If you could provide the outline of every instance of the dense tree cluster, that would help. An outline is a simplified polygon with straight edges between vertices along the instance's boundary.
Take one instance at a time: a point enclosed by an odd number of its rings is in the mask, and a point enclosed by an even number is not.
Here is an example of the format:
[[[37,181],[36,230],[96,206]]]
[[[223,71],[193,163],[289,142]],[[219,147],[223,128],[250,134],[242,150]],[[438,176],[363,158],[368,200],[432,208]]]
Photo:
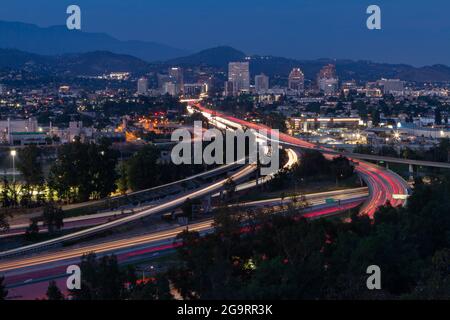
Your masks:
[[[267,115],[263,115],[261,121],[269,127],[273,129],[277,129],[281,132],[286,132],[287,130],[286,119],[282,114],[274,112],[271,112],[271,113]]]
[[[55,281],[50,281],[47,291],[46,295],[48,300],[55,301],[61,301],[65,299],[64,295],[63,294],[57,285]]]
[[[447,234],[450,227],[450,183],[448,179],[444,181],[436,181],[433,186],[418,185],[406,208],[395,209],[389,206],[380,209],[373,221],[364,216],[352,215],[352,223],[326,220],[309,221],[293,216],[255,214],[249,220],[248,213],[243,227],[242,212],[230,211],[216,218],[216,232],[203,238],[196,232],[186,232],[179,236],[185,245],[178,250],[180,266],[170,271],[169,277],[184,298],[193,299],[381,299],[413,298],[430,299],[450,299],[450,239]],[[368,276],[366,272],[369,265],[379,265],[382,273],[382,290],[368,290],[366,283]]]
[[[179,165],[175,165],[172,163],[163,163],[159,161],[161,152],[157,147],[151,145],[147,145],[132,156],[126,163],[123,172],[126,176],[126,179],[120,178],[120,187],[123,189],[130,189],[134,191],[150,188],[179,180],[180,178],[190,176],[203,170],[203,166]],[[128,185],[125,188],[124,184]]]
[[[290,169],[285,169],[275,175],[275,177],[269,184],[269,188],[275,190],[280,190],[280,189],[292,186],[293,182],[297,181],[300,179],[312,179],[316,180],[325,179],[332,179],[338,182],[350,178],[354,173],[354,168],[351,162],[346,158],[341,156],[330,159],[325,158],[320,152],[314,151],[307,151],[302,154],[301,161]]]
[[[394,208],[388,205],[379,209],[373,220],[365,216],[359,216],[356,212],[351,215],[351,220],[305,220],[295,210],[282,215],[269,211],[222,207],[215,216],[215,232],[202,237],[198,232],[183,231],[178,237],[184,245],[177,249],[178,259],[176,266],[161,274],[139,281],[134,268],[120,269],[115,256],[106,256],[99,259],[92,253],[82,257],[82,289],[71,291],[72,298],[81,300],[142,299],[156,300],[172,298],[170,287],[186,299],[450,299],[450,239],[447,234],[450,227],[450,178],[434,181],[434,185],[423,185],[418,181],[413,195],[409,200],[406,208]],[[367,266],[376,265],[381,268],[382,290],[368,290],[367,285]],[[55,284],[50,282],[47,298],[57,300],[63,298]]]
[[[42,218],[44,226],[47,227],[49,233],[52,234],[57,231],[61,230],[64,224],[63,222],[64,214],[63,210],[52,202],[45,204],[45,206],[43,212]]]
[[[138,279],[134,267],[120,268],[116,256],[112,255],[98,258],[95,254],[91,253],[83,256],[80,265],[82,277],[80,290],[71,290],[69,294],[75,300],[122,300],[126,299],[137,300],[168,300],[172,298],[170,291],[168,279],[158,276],[154,276],[144,279]],[[54,282],[50,282],[47,293],[48,300],[61,300],[65,298]]]
[[[158,97],[146,97],[142,96],[137,99],[137,101],[129,101],[129,99],[123,99],[116,101],[107,101],[100,106],[98,111],[100,111],[101,115],[107,119],[108,118],[113,116],[136,115],[147,115],[150,113],[158,111],[165,111],[169,109],[174,110],[174,109],[182,111],[183,106],[176,98],[169,95],[166,95]]]
[[[118,159],[118,155],[116,151],[112,150],[109,142],[105,140],[98,144],[90,143],[83,143],[78,139],[72,143],[61,146],[58,152],[58,158],[51,168],[48,183],[50,188],[56,191],[59,197],[66,200],[82,202],[93,198],[95,199],[107,197],[112,192],[116,190],[116,181],[117,177],[116,168]]]

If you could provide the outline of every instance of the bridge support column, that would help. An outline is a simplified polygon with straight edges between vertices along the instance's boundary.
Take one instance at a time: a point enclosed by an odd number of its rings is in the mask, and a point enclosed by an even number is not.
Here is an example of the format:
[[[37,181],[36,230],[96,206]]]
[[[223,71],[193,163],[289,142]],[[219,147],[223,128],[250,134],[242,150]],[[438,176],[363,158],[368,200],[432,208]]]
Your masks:
[[[410,164],[409,167],[409,177],[410,181],[413,181],[414,179],[414,168],[412,164]]]
[[[386,162],[386,169],[389,170],[389,164],[390,163]]]
[[[210,195],[203,199],[203,212],[206,213],[210,213],[212,209],[212,205],[211,204],[212,200],[212,196]]]

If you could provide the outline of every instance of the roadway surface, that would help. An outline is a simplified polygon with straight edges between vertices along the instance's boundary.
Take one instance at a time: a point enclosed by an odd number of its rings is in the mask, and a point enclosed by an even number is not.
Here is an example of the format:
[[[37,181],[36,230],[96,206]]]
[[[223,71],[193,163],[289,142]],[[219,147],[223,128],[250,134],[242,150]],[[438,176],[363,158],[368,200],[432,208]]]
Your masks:
[[[0,261],[0,273],[5,276],[5,283],[9,291],[9,299],[32,299],[44,297],[49,280],[60,279],[61,288],[65,288],[64,283],[67,277],[65,273],[67,266],[79,263],[82,255],[94,251],[98,257],[114,253],[117,257],[120,264],[135,263],[141,261],[154,259],[165,253],[172,251],[181,245],[176,239],[177,235],[187,229],[184,225],[150,234],[124,238],[106,242],[55,250],[30,256],[26,258],[4,260]],[[309,219],[315,219],[330,216],[359,206],[365,199],[367,195],[367,189],[357,188],[358,189],[336,191],[307,195],[309,203],[316,203],[312,207],[305,209],[303,216]],[[196,231],[203,235],[213,232],[213,219],[209,219],[191,224],[187,227],[191,231]],[[271,199],[267,200],[250,202],[243,205],[253,207],[266,206],[280,203],[281,199]],[[340,200],[340,204],[326,204],[325,202],[330,196]]]
[[[161,204],[138,213],[128,216],[94,227],[57,238],[42,242],[6,251],[0,253],[0,258],[5,258],[16,255],[30,253],[57,245],[81,239],[136,221],[149,216],[169,212],[179,207],[188,199],[196,199],[205,197],[218,192],[223,189],[229,178],[225,178],[200,188],[178,196],[168,200]],[[255,172],[257,166],[249,164],[245,166],[230,177],[233,181],[238,182],[246,178]]]
[[[10,295],[19,295],[13,288],[25,288],[49,280],[59,274],[63,274],[67,265],[77,263],[83,254],[89,252],[95,252],[100,255],[115,253],[121,263],[159,254],[168,250],[172,250],[181,244],[174,242],[177,235],[187,227],[180,227],[147,235],[64,249],[51,249],[47,252],[39,254],[33,254],[25,258],[13,258],[15,254],[26,253],[31,253],[35,250],[50,247],[67,241],[71,241],[122,225],[154,214],[172,210],[180,205],[189,198],[193,199],[216,193],[222,189],[227,179],[219,181],[177,197],[162,204],[127,217],[57,239],[1,253],[0,256],[9,259],[0,261],[0,272],[6,276],[6,284],[11,290]],[[362,207],[361,213],[372,216],[378,207],[389,201],[393,206],[404,205],[405,201],[394,199],[393,195],[408,195],[407,183],[397,175],[389,171],[372,164],[363,161],[355,162],[355,169],[367,183],[369,192],[369,197]],[[367,197],[367,191],[361,191],[352,195],[343,195],[338,204],[320,204],[320,199],[313,200],[317,204],[307,210],[304,216],[311,219],[332,215],[361,205]],[[244,126],[256,130],[264,129],[270,132],[271,129],[261,125],[244,121],[236,118],[217,113],[199,106],[202,112],[213,116],[215,120],[221,120],[227,127],[230,123],[236,127]],[[290,148],[301,149],[314,149],[332,156],[334,151],[319,147],[299,139],[281,133],[279,139],[281,144]],[[194,230],[204,234],[212,232],[212,219],[189,225],[189,230]],[[232,176],[234,181],[238,181],[247,177],[256,170],[255,166],[247,165]],[[247,205],[264,206],[264,203],[253,203]],[[271,199],[272,203],[282,199]]]
[[[162,202],[168,201],[168,196],[159,200],[135,206],[131,210],[122,208],[123,209],[69,218],[63,219],[64,225],[62,230],[69,230],[85,228],[100,225],[122,217],[131,215],[137,212],[154,207]],[[175,182],[166,185],[140,191],[128,194],[129,196],[141,194],[142,192],[157,191],[165,187],[179,184],[199,178],[210,177],[228,170],[236,169],[237,162],[234,163],[222,166],[200,174]],[[4,238],[22,235],[24,235],[30,223],[24,223],[20,224],[15,224],[10,226],[9,230],[0,234],[0,238]],[[241,191],[256,187],[259,184],[267,182],[273,176],[266,176],[258,179],[258,181],[254,180],[242,183],[236,186],[236,191]],[[298,153],[291,149],[286,149],[288,157],[288,161],[283,168],[291,168],[294,164],[298,162]],[[47,233],[47,229],[42,222],[38,222],[39,233]],[[83,204],[77,205],[77,208],[103,202],[103,201],[88,202]],[[215,193],[212,198],[220,196],[220,193]],[[111,200],[118,198],[112,197]]]
[[[367,162],[348,158],[355,163],[355,169],[368,186],[370,194],[368,199],[361,209],[359,213],[373,217],[378,207],[385,205],[389,202],[393,207],[405,205],[406,201],[397,198],[398,195],[406,197],[409,193],[409,188],[407,182],[399,176],[393,172]],[[195,107],[206,117],[216,122],[220,122],[223,126],[235,129],[241,129],[246,128],[258,131],[265,130],[269,136],[267,137],[270,141],[273,132],[272,129],[264,125],[250,122],[227,115],[223,113],[211,110],[204,107],[197,103]],[[319,147],[314,144],[308,142],[280,132],[278,139],[279,143],[290,148],[297,148],[301,150],[314,150],[319,151],[330,157],[341,154],[331,149]]]

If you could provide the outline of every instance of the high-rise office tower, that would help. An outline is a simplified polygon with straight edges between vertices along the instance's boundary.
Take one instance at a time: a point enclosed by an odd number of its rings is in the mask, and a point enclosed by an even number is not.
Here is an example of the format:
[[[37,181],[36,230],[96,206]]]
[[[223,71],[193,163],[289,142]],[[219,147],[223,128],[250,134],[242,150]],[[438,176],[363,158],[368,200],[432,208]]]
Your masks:
[[[289,89],[297,91],[303,91],[304,89],[304,75],[300,68],[294,68],[290,73],[289,75],[288,86]]]
[[[144,77],[143,77],[139,79],[137,83],[137,94],[140,95],[146,95],[148,92],[148,79]]]
[[[250,81],[249,62],[230,62],[229,64],[228,77],[228,81],[233,84],[233,95],[237,95],[242,92],[249,92],[250,88]]]
[[[321,69],[317,77],[317,82],[319,90],[323,92],[327,95],[331,95],[337,92],[338,88],[339,81],[336,75],[336,69],[334,65],[330,64],[328,64]]]
[[[174,84],[175,84],[177,92],[178,93],[183,90],[184,86],[184,78],[183,69],[179,67],[173,67],[169,69],[169,76],[170,80],[168,80]]]
[[[386,94],[402,95],[404,92],[404,85],[405,83],[399,79],[382,79],[377,82],[379,86],[383,89],[383,93]]]
[[[263,74],[261,74],[256,76],[255,77],[255,88],[256,92],[263,92],[268,90],[269,88],[269,77]]]
[[[225,81],[224,88],[224,95],[227,96],[233,96],[234,92],[234,87],[233,82],[229,81]]]
[[[179,94],[180,90],[177,84],[173,82],[166,82],[164,85],[163,90],[163,94],[168,94],[172,96],[176,96]]]
[[[336,78],[336,70],[335,65],[329,64],[328,64],[321,69],[319,73],[319,78],[325,78],[327,79]]]

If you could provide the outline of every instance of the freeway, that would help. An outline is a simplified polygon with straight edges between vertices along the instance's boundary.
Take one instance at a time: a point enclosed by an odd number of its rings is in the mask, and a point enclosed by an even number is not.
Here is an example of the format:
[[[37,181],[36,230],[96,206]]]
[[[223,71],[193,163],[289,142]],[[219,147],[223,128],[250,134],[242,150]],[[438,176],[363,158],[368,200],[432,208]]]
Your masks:
[[[50,240],[6,251],[0,253],[0,258],[5,258],[11,256],[32,252],[68,242],[77,240],[112,229],[149,216],[171,211],[182,205],[187,199],[193,199],[202,198],[222,190],[229,178],[226,178],[200,188],[181,195],[167,201],[161,204],[138,213],[109,222],[101,225]],[[231,178],[236,182],[246,178],[257,170],[255,165],[250,164],[244,167],[232,175]]]
[[[7,261],[0,261],[0,272],[15,271],[19,269],[36,265],[41,265],[50,262],[52,263],[71,258],[80,258],[85,252],[108,253],[113,252],[142,244],[146,245],[163,240],[169,239],[173,241],[178,234],[187,228],[184,226],[172,228],[147,235],[112,241],[108,241],[104,243],[90,245],[79,247],[62,249],[54,249],[55,252],[41,253],[29,258],[12,258]],[[367,188],[354,188],[341,190],[317,193],[305,195],[310,207],[304,210],[304,215],[308,216],[314,213],[321,212],[325,208],[332,208],[332,206],[327,205],[326,200],[332,198],[337,201],[340,200],[342,205],[346,203],[360,202],[368,195]],[[290,203],[290,199],[275,198],[248,202],[244,202],[238,206],[242,207],[264,207]],[[189,225],[189,230],[202,232],[206,230],[212,232],[213,218]]]
[[[81,256],[89,252],[95,252],[99,257],[112,253],[116,254],[120,263],[128,263],[137,259],[150,258],[160,253],[172,250],[180,245],[176,240],[177,235],[186,229],[185,225],[150,234],[128,237],[100,243],[87,244],[82,247],[76,247],[57,249],[23,258],[11,258],[0,262],[0,273],[6,277],[6,284],[8,288],[14,288],[25,287],[33,283],[45,282],[63,276],[68,265],[79,263]],[[330,216],[358,206],[364,201],[367,191],[362,187],[357,189],[334,191],[308,195],[307,197],[314,200],[317,204],[304,210],[304,217],[311,219]],[[213,218],[188,225],[189,231],[196,231],[203,235],[213,232]],[[326,199],[332,196],[342,200],[339,206],[326,204]],[[280,199],[271,199],[266,203],[275,203]],[[245,205],[254,206],[260,205],[251,202]]]
[[[390,171],[370,163],[363,161],[356,161],[352,158],[348,158],[355,163],[355,169],[368,186],[370,193],[369,198],[361,208],[360,213],[372,217],[375,213],[378,207],[382,206],[389,202],[393,206],[405,205],[407,201],[398,199],[394,196],[402,196],[406,197],[409,193],[409,188],[407,183],[398,175]],[[193,106],[198,109],[203,115],[215,123],[219,122],[227,128],[241,129],[246,128],[258,131],[263,130],[267,132],[269,140],[273,132],[272,128],[263,125],[242,120],[204,107],[200,103]],[[302,150],[306,149],[319,151],[330,157],[341,154],[334,150],[327,148],[320,147],[308,142],[283,133],[279,133],[278,142],[282,145]]]
[[[322,151],[326,150],[329,155],[339,155],[354,159],[374,161],[390,163],[395,163],[427,167],[450,169],[450,163],[444,162],[438,162],[419,160],[382,156],[378,155],[364,154],[337,151],[329,148],[321,148],[316,145],[294,137],[290,136],[286,134],[280,133],[280,143],[287,143],[288,145],[300,147],[307,150],[317,150]],[[252,128],[256,130],[264,129],[270,132],[272,129],[266,126],[249,122],[212,110],[205,108],[198,104],[194,105],[206,116],[211,118],[212,124],[217,125],[221,128],[228,128],[229,126],[242,129],[244,127]]]
[[[94,251],[99,254],[116,253],[121,261],[172,249],[178,245],[173,239],[186,227],[181,227],[142,236],[111,241],[66,249],[60,249],[26,257],[21,259],[13,258],[16,254],[34,252],[35,250],[74,240],[140,219],[149,215],[172,210],[180,205],[188,198],[197,198],[212,194],[222,189],[226,179],[225,179],[175,198],[155,207],[133,215],[96,227],[46,242],[0,253],[0,257],[11,258],[0,262],[0,272],[4,272],[7,277],[7,285],[19,285],[28,279],[42,279],[55,274],[54,269],[79,261],[81,254]],[[399,177],[393,173],[377,166],[363,161],[355,162],[356,170],[367,183],[369,191],[369,200],[362,205],[361,213],[371,215],[375,212],[378,207],[389,201],[395,206],[405,204],[402,200],[394,199],[393,194],[408,194],[407,184]],[[361,205],[366,198],[367,192],[362,190],[345,198],[344,194],[339,204],[321,204],[319,199],[312,200],[315,206],[307,210],[304,216],[311,219],[332,215]],[[286,135],[280,134],[280,143],[293,149],[315,149],[327,154],[332,155],[334,151],[318,147],[302,140]],[[248,127],[257,130],[270,128],[231,117],[214,113],[215,120],[223,120],[227,125],[231,124]],[[191,225],[189,229],[205,234],[212,231],[212,221],[208,220]],[[233,180],[237,181],[246,177],[257,169],[249,164],[232,176]],[[245,205],[255,206],[264,205],[260,203],[249,203]],[[203,108],[202,112],[213,114],[210,110]],[[272,204],[281,199],[271,199]]]
[[[154,207],[160,203],[168,201],[168,196],[161,199],[140,205],[135,206],[131,209],[123,209],[68,218],[64,219],[64,225],[62,230],[69,230],[90,227],[100,225],[122,217],[131,215],[139,211],[145,210]],[[130,195],[140,194],[142,192],[156,191],[167,186],[171,186],[201,177],[203,178],[213,176],[235,168],[238,163],[234,162],[234,163],[225,165],[182,180],[165,185],[133,193],[130,193]],[[7,232],[0,233],[0,239],[25,234],[29,224],[25,223],[19,224],[11,225]],[[256,187],[259,184],[265,183],[273,177],[271,176],[266,176],[258,179],[258,181],[254,180],[242,183],[236,186],[236,191],[241,191]],[[289,168],[298,162],[298,153],[291,149],[286,149],[288,157],[288,161],[283,168]],[[43,222],[39,222],[38,225],[40,233],[46,233],[47,229],[43,224]],[[220,193],[215,193],[212,198],[220,196]],[[89,205],[93,202],[88,202],[82,205]]]
[[[215,176],[223,173],[228,171],[236,169],[239,165],[239,161],[237,161],[232,163],[223,165],[219,167],[191,176],[184,179],[173,182],[159,186],[151,188],[129,193],[125,195],[121,195],[112,197],[105,199],[74,204],[67,205],[62,208],[65,210],[69,210],[83,208],[89,206],[94,206],[96,205],[128,198],[141,195],[147,193],[154,193],[171,187],[178,186],[184,183],[198,179],[203,179]]]
[[[274,174],[270,175],[261,177],[256,180],[245,182],[236,186],[236,191],[241,191],[253,188],[257,186],[265,183],[272,179],[274,176]],[[298,152],[297,152],[292,149],[286,149],[286,150],[288,157],[288,161],[284,166],[283,168],[288,169],[290,168],[299,161],[299,157]]]
[[[323,192],[311,194],[307,194],[303,196],[309,206],[313,206],[317,205],[324,204],[327,199],[332,199],[336,202],[341,201],[358,198],[364,198],[369,195],[368,188],[364,187],[360,187],[362,188],[347,189],[332,191]],[[245,202],[235,205],[230,206],[247,207],[262,207],[273,206],[286,205],[292,202],[292,198],[287,197],[285,198],[280,198],[268,199]]]
[[[147,235],[137,236],[130,238],[115,240],[102,243],[88,244],[81,247],[76,246],[71,248],[56,248],[44,253],[37,254],[21,259],[12,257],[0,262],[0,272],[7,276],[6,283],[12,295],[35,298],[32,294],[38,287],[41,293],[46,289],[45,283],[51,279],[57,279],[65,276],[65,268],[71,264],[78,263],[81,256],[88,252],[96,252],[99,256],[112,253],[116,254],[121,263],[126,263],[154,256],[175,248],[180,244],[175,241],[177,235],[187,227],[177,227]],[[305,198],[312,207],[305,209],[304,216],[310,219],[315,219],[332,215],[357,207],[367,198],[367,188],[356,188],[356,189],[332,191],[306,195]],[[261,207],[285,205],[290,199],[269,199],[240,204],[247,207]],[[203,235],[213,231],[213,219],[208,220],[190,225],[189,230],[198,232]],[[289,159],[285,166],[291,166],[298,161],[297,153],[292,150],[288,150]],[[339,205],[326,203],[329,198],[339,201]]]

